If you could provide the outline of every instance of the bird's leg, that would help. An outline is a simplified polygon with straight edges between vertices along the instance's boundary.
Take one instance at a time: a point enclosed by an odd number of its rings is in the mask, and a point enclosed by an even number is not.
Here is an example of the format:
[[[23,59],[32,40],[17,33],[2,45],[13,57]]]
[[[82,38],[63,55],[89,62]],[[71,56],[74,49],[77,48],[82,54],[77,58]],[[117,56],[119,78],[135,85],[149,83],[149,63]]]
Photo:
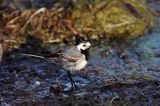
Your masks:
[[[70,71],[67,70],[67,73],[69,77],[71,82],[72,88],[73,90],[73,87],[78,88],[78,86],[77,86],[72,78]]]

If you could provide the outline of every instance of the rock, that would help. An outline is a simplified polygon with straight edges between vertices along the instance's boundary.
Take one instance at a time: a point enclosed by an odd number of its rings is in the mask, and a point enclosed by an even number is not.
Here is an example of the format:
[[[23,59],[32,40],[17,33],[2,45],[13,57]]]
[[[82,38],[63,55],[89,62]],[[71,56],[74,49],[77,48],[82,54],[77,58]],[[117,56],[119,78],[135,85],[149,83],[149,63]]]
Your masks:
[[[26,41],[23,35],[27,34],[26,33],[42,40],[43,42],[48,43],[67,41],[71,41],[75,34],[85,38],[92,39],[100,40],[103,38],[121,38],[126,39],[131,38],[135,38],[142,35],[150,29],[153,23],[153,16],[149,10],[149,9],[145,3],[145,0],[137,1],[139,0],[81,0],[70,0],[66,3],[60,2],[56,4],[51,8],[40,12],[41,8],[37,10],[32,9],[20,11],[20,12],[13,11],[9,14],[10,13],[5,13],[2,18],[2,21],[7,21],[4,28],[6,31],[0,34],[5,35],[10,35],[15,36],[14,40],[15,44],[23,43]]]
[[[134,38],[142,34],[150,28],[153,22],[153,16],[146,5],[145,6],[145,2],[140,1],[136,0],[97,0],[94,1],[96,2],[88,4],[88,10],[86,6],[87,4],[88,3],[81,3],[84,1],[82,0],[80,4],[82,5],[78,5],[77,9],[73,10],[72,18],[74,21],[76,25],[76,28],[81,32],[86,30],[84,29],[94,29],[91,31],[96,31],[99,33],[104,34],[104,36],[109,37],[129,37]]]

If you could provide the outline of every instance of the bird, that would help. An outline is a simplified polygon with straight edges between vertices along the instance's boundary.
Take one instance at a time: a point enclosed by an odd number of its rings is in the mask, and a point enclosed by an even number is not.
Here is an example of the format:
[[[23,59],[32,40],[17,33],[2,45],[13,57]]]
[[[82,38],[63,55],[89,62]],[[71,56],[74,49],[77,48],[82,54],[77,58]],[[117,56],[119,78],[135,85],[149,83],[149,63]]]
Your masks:
[[[61,50],[56,53],[51,54],[44,56],[46,58],[52,60],[57,63],[58,63],[58,64],[62,69],[66,70],[71,82],[72,88],[74,88],[72,87],[78,88],[78,87],[73,80],[71,76],[71,73],[82,70],[87,64],[88,62],[88,58],[89,56],[88,51],[91,45],[91,43],[87,41],[83,41],[75,45],[69,46],[68,46],[62,50]]]
[[[89,55],[88,51],[89,53],[89,48],[91,47],[91,43],[88,41],[81,41],[77,43],[76,44],[76,45],[67,46],[55,53],[53,53],[41,56],[30,54],[22,54],[24,55],[40,58],[48,59],[55,63],[56,63],[56,65],[60,67],[62,69],[66,70],[68,75],[70,79],[72,88],[70,89],[78,88],[78,86],[77,86],[72,78],[71,73],[75,73],[74,72],[82,70],[87,64],[88,62]]]

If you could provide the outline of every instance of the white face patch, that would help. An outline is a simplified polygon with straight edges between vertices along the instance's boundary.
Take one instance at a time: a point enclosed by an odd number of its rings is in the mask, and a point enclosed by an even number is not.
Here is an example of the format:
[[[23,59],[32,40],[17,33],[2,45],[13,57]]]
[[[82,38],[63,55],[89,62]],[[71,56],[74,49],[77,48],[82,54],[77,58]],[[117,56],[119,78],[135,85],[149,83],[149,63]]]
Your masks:
[[[89,42],[83,42],[78,45],[77,46],[78,50],[84,50],[88,49],[91,45],[91,43]]]

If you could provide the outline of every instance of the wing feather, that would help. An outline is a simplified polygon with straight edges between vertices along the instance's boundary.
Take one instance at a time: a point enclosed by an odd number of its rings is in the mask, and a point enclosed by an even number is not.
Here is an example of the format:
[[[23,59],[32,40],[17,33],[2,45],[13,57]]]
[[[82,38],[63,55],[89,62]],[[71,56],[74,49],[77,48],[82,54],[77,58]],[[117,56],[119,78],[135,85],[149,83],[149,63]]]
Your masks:
[[[50,54],[46,56],[45,57],[50,59],[62,61],[65,61],[68,62],[66,61],[70,62],[74,62],[78,61],[81,57],[80,53],[79,55],[79,50],[78,52],[76,47],[68,47],[66,48],[65,49],[60,51],[56,53]]]

